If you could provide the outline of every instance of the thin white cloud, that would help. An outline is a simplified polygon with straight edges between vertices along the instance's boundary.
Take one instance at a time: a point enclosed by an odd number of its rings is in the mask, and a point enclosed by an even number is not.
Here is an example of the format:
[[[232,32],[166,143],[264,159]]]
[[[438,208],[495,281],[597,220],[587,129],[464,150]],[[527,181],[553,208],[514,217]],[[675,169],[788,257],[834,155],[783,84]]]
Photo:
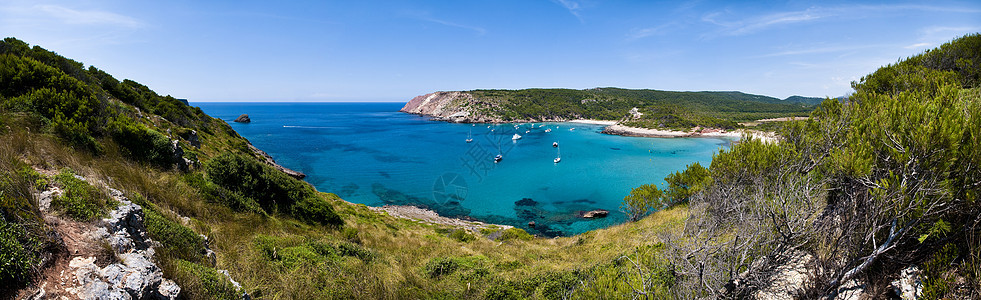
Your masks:
[[[551,0],[555,3],[563,7],[567,10],[581,22],[585,22],[584,21],[580,13],[582,6],[578,1],[572,0]]]
[[[106,25],[121,26],[131,28],[138,28],[143,26],[143,23],[134,18],[106,11],[94,10],[78,10],[56,5],[34,5],[32,10],[67,24],[98,25]]]
[[[766,54],[754,57],[755,58],[761,58],[785,56],[789,56],[811,54],[818,54],[829,53],[844,52],[871,48],[882,47],[882,45],[859,45],[855,46],[841,46],[819,47],[791,50],[784,51]]]
[[[975,8],[955,6],[907,5],[846,5],[835,7],[813,7],[803,10],[779,12],[758,16],[751,16],[740,19],[728,21],[721,20],[725,16],[732,13],[728,11],[707,13],[702,17],[702,21],[721,26],[718,34],[734,36],[750,34],[777,27],[801,23],[812,22],[839,17],[865,18],[871,15],[878,16],[888,13],[903,13],[907,12],[920,13],[925,11],[970,14],[981,14],[981,9]],[[947,28],[937,28],[942,31]]]
[[[443,20],[427,17],[419,17],[420,20],[447,26],[459,28],[473,31],[481,35],[486,34],[487,30],[481,27],[478,27],[460,24]]]
[[[627,40],[635,40],[657,35],[663,35],[668,33],[668,29],[677,25],[674,23],[668,23],[655,27],[635,29],[627,34]]]
[[[933,45],[930,43],[918,43],[902,47],[906,49],[911,49],[922,48],[927,47]]]
[[[810,8],[806,10],[800,11],[781,12],[732,22],[724,22],[717,19],[722,13],[711,13],[703,16],[702,20],[713,24],[723,26],[723,35],[743,35],[765,30],[771,27],[812,21],[831,16],[829,12],[823,9],[817,8]]]

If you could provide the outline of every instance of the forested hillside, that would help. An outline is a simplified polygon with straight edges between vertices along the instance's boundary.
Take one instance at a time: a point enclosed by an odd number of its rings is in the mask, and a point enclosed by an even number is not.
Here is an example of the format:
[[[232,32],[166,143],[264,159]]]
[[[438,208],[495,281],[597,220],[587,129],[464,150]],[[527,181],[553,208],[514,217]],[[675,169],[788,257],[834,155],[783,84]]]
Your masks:
[[[550,89],[504,90],[482,90],[470,91],[476,100],[499,103],[492,112],[510,119],[526,119],[541,116],[559,116],[570,119],[580,118],[610,120],[629,120],[626,124],[638,127],[657,128],[682,128],[686,129],[696,126],[724,128],[735,128],[737,122],[768,118],[791,116],[804,116],[814,108],[806,104],[788,103],[775,98],[738,92],[678,92],[651,90],[635,90],[615,88],[596,88],[585,90]],[[636,107],[643,115],[635,120],[629,111]]]
[[[689,129],[696,126],[731,129],[739,126],[738,122],[780,117],[805,116],[815,108],[814,98],[799,97],[786,100],[737,92],[679,92],[652,90],[636,90],[616,88],[595,88],[584,90],[560,89],[487,90],[477,90],[462,92],[441,92],[420,96],[407,103],[403,111],[428,115],[444,120],[456,122],[522,122],[559,121],[579,119],[590,119],[622,121],[625,125],[649,128]]]

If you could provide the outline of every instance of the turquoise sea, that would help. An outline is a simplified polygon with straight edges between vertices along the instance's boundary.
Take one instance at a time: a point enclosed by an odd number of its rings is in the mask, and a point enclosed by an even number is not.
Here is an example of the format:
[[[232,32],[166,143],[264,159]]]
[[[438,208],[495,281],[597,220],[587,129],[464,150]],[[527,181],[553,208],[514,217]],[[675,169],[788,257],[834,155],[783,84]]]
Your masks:
[[[543,236],[567,236],[624,222],[625,216],[619,209],[621,200],[635,187],[652,182],[665,187],[664,177],[694,162],[709,166],[712,155],[733,141],[726,138],[644,138],[613,136],[600,133],[604,126],[571,123],[483,124],[456,124],[432,121],[425,117],[397,112],[405,103],[193,103],[210,115],[226,121],[240,134],[271,155],[282,165],[307,174],[306,180],[321,191],[334,193],[351,202],[375,206],[390,204],[420,206],[432,209],[445,216],[467,218],[493,223],[513,225]],[[582,219],[577,214],[594,209],[610,210],[610,216],[600,219]],[[247,124],[231,122],[242,113],[250,114],[252,122]],[[494,163],[493,156],[503,155],[502,161]],[[561,163],[553,162],[559,151],[561,155]],[[519,140],[511,140],[515,133],[523,137]],[[536,226],[529,228],[528,221],[535,221]],[[465,142],[469,135],[474,140],[470,143]],[[554,148],[552,142],[558,142],[560,147]]]

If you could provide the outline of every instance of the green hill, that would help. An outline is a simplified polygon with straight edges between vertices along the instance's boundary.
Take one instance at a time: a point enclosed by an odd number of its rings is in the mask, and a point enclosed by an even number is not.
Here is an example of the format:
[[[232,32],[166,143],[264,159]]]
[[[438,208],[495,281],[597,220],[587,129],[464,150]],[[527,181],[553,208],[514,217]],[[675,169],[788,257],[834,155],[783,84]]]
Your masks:
[[[735,128],[741,122],[780,117],[805,116],[814,109],[814,103],[789,102],[770,97],[736,92],[681,92],[650,90],[637,90],[617,88],[594,88],[585,90],[559,89],[479,90],[460,92],[440,92],[417,97],[408,103],[403,111],[428,115],[445,120],[457,122],[529,122],[578,119],[616,120],[635,127],[689,129],[696,126],[723,128]]]

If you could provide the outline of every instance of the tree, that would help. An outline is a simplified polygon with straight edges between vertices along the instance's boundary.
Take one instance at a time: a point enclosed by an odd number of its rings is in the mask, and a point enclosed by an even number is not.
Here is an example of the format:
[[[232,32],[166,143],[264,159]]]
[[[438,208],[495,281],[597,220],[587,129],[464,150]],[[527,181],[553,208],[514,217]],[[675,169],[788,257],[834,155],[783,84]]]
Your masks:
[[[664,191],[665,201],[668,206],[684,203],[688,202],[693,195],[711,182],[710,171],[696,162],[690,165],[683,172],[676,172],[669,175],[665,179],[669,185],[667,190]]]
[[[662,209],[665,205],[662,198],[663,192],[653,184],[647,184],[636,188],[632,189],[631,193],[624,198],[622,207],[621,208],[628,216],[631,221],[637,221],[652,211],[652,209]]]

